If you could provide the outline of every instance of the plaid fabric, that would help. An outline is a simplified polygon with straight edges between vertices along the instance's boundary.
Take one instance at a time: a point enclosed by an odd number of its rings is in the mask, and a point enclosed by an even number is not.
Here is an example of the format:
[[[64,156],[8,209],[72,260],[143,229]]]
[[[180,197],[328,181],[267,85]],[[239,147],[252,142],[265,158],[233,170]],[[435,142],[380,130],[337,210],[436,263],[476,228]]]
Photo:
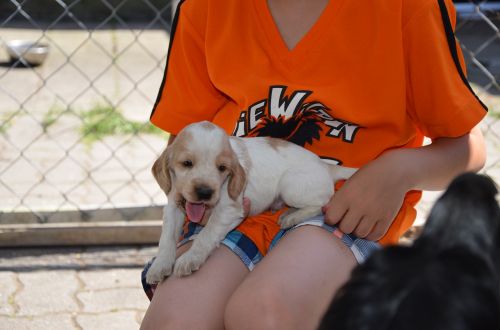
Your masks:
[[[271,249],[289,232],[301,226],[310,225],[321,227],[325,229],[343,241],[346,246],[350,248],[359,264],[364,262],[372,252],[380,248],[380,245],[376,242],[365,240],[350,234],[345,234],[339,230],[336,226],[331,226],[324,223],[324,218],[322,215],[310,219],[289,229],[279,231],[272,241],[270,248]],[[255,266],[263,257],[252,240],[237,230],[232,230],[221,243],[226,246],[238,256],[251,272]],[[185,227],[178,246],[182,246],[189,241],[194,239],[203,228],[202,226],[189,222]],[[146,282],[146,274],[155,258],[147,263],[142,272],[141,279],[144,291],[150,300],[152,299],[156,285],[151,285]]]
[[[246,236],[238,230],[234,230],[227,234],[225,239],[220,243],[226,246],[237,255],[251,272],[255,266],[263,257],[254,243]],[[196,237],[203,228],[204,227],[191,222],[188,222],[177,246],[180,247]],[[151,285],[146,282],[146,275],[155,258],[154,258],[148,262],[141,273],[141,280],[143,288],[150,301],[151,300],[157,285],[155,284]]]
[[[141,281],[143,288],[144,291],[150,301],[152,300],[154,293],[155,290],[157,286],[156,284],[150,284],[146,282],[146,275],[153,262],[156,258],[152,258],[145,266],[141,274]]]
[[[279,241],[282,238],[289,232],[301,226],[310,225],[317,226],[325,229],[343,241],[346,246],[350,248],[358,263],[362,263],[376,250],[380,249],[381,247],[379,243],[356,237],[355,235],[343,233],[337,226],[331,226],[324,223],[324,215],[319,215],[292,227],[281,231],[276,235],[271,244],[270,249],[272,249]]]

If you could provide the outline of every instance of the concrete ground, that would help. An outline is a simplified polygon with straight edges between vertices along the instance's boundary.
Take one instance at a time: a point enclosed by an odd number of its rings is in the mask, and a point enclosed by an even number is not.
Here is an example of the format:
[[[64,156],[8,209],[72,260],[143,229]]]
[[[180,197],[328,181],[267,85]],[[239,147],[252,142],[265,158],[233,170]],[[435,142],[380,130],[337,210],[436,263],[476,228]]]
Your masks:
[[[51,210],[65,210],[147,206],[165,201],[150,173],[151,162],[165,145],[165,136],[144,134],[138,135],[113,135],[91,144],[82,143],[82,114],[102,106],[113,106],[127,119],[147,124],[162,80],[169,38],[164,30],[99,30],[90,32],[85,30],[50,30],[42,34],[40,30],[4,28],[0,30],[0,198],[0,212],[13,212]],[[39,40],[50,45],[50,52],[44,64],[33,69],[17,67],[11,69],[7,53],[3,48],[3,43],[16,39]]]
[[[117,106],[125,117],[131,120],[146,122],[161,82],[168,43],[168,34],[161,30],[113,30],[83,31],[62,29],[49,31],[43,36],[40,30],[4,28],[0,30],[0,46],[7,41],[17,39],[40,40],[51,45],[51,51],[45,63],[33,70],[26,68],[11,68],[6,52],[0,48],[0,193],[0,226],[7,218],[1,212],[19,212],[65,210],[86,210],[148,206],[165,202],[164,196],[159,190],[150,173],[151,161],[165,145],[165,138],[152,135],[130,136],[112,136],[89,146],[80,142],[80,113],[91,109],[97,104],[111,104]],[[155,254],[156,247],[139,246],[119,247],[15,248],[0,248],[0,329],[137,329],[149,302],[141,289],[140,274],[143,265]],[[47,220],[73,222],[85,220],[76,212],[77,218]],[[57,120],[44,130],[43,122],[55,116]],[[61,109],[70,109],[62,114]]]
[[[120,247],[94,247],[3,249],[1,253],[0,266],[0,329],[11,330],[31,329],[36,330],[56,329],[66,330],[70,329],[107,330],[113,329],[128,330],[138,329],[149,302],[141,287],[140,278],[142,267],[155,253],[157,247],[141,246],[122,246]]]

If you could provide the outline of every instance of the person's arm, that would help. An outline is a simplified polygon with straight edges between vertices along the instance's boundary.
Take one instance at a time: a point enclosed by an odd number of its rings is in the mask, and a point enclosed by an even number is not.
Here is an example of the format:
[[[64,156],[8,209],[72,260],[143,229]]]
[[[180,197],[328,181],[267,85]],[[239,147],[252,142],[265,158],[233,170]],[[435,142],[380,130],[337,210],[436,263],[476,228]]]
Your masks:
[[[397,148],[387,151],[361,168],[332,198],[325,208],[325,222],[339,225],[340,230],[373,240],[378,240],[384,236],[401,207],[406,193],[411,190],[431,190],[444,189],[457,174],[467,171],[477,171],[483,166],[485,159],[485,145],[478,124],[486,114],[486,107],[474,94],[466,79],[463,57],[453,33],[456,16],[452,0],[404,2],[403,10],[405,20],[403,26],[403,55],[405,67],[406,105],[406,112],[420,133],[433,139],[433,143],[427,146],[410,149]]]
[[[385,234],[402,205],[405,194],[412,189],[433,190],[444,189],[455,176],[465,171],[477,171],[483,167],[485,162],[485,145],[480,129],[476,126],[471,132],[460,137],[435,139],[430,145],[411,149],[395,149],[387,152],[363,167],[347,181],[342,188],[332,198],[325,208],[325,221],[330,224],[337,224],[344,233],[353,233],[358,236],[372,240],[379,240]]]
[[[455,176],[464,172],[477,172],[484,166],[486,159],[486,149],[484,139],[480,129],[477,125],[469,134],[456,138],[442,138],[436,139],[429,145],[418,148],[397,150],[390,152],[383,156],[385,162],[391,162],[399,164],[403,167],[402,171],[405,177],[401,178],[406,181],[406,184],[409,190],[444,190]]]

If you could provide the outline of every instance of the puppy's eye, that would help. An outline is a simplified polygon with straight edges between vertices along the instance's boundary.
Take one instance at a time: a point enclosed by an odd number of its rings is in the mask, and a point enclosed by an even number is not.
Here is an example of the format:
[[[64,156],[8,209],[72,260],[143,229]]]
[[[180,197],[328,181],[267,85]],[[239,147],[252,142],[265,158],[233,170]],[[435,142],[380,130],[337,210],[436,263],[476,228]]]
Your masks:
[[[222,172],[226,171],[227,167],[224,165],[219,165],[218,168],[219,171]]]
[[[187,168],[189,168],[193,167],[193,164],[191,160],[187,160],[183,162],[182,165]]]

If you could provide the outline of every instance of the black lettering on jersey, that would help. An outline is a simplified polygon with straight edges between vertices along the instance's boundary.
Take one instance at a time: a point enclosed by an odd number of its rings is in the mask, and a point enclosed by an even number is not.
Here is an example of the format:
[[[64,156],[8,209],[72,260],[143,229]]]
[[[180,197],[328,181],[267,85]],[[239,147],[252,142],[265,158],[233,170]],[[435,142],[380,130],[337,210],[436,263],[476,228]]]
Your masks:
[[[246,110],[242,111],[233,132],[234,136],[270,136],[284,139],[302,146],[309,144],[324,137],[341,138],[343,142],[353,143],[360,126],[334,117],[330,112],[331,110],[319,101],[305,102],[312,92],[307,90],[296,90],[288,96],[286,94],[287,86],[275,85],[269,88],[268,98],[255,102]],[[322,133],[323,128],[320,123],[326,125],[329,129],[327,133]]]
[[[328,120],[324,123],[331,128],[327,133],[327,136],[338,138],[341,137],[344,142],[353,143],[356,134],[359,130],[360,126],[338,120]]]
[[[235,136],[245,136],[247,131],[246,124],[246,122],[247,112],[243,111],[245,112],[241,112],[235,128],[233,131],[232,135]]]
[[[293,92],[290,98],[284,95],[287,87],[285,86],[271,86],[269,93],[269,115],[276,118],[283,117],[287,119],[293,116],[297,110],[301,108],[303,101],[313,92],[300,90]]]
[[[249,126],[248,124],[249,130],[250,130],[254,129],[257,125],[260,119],[265,116],[265,109],[267,102],[266,100],[262,100],[250,106],[248,111],[249,115]]]

